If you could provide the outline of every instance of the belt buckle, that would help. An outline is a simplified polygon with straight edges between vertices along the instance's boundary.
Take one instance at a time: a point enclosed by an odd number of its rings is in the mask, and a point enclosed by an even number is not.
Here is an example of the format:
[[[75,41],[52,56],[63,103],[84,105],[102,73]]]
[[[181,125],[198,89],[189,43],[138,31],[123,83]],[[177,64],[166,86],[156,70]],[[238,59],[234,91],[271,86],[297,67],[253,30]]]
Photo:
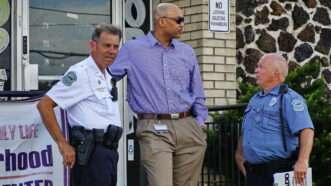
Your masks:
[[[170,114],[171,119],[175,119],[173,120],[179,119],[180,115],[179,113],[174,113]]]

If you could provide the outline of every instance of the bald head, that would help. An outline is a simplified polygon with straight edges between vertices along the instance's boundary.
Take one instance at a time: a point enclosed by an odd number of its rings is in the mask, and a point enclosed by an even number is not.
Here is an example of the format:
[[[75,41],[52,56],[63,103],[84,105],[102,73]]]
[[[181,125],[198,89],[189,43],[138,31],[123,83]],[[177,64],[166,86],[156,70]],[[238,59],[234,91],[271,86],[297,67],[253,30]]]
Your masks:
[[[274,53],[269,53],[271,54],[267,54],[263,55],[259,61],[255,70],[256,80],[257,85],[258,85],[263,89],[267,91],[269,91],[276,86],[284,82],[288,72],[288,68],[287,63],[284,57],[278,54]]]
[[[272,69],[277,71],[282,76],[283,80],[284,81],[288,74],[288,65],[286,60],[282,55],[275,53],[268,53],[270,54],[266,54],[261,57],[260,61],[264,61],[269,64],[270,64]]]
[[[154,11],[154,24],[156,21],[157,20],[162,17],[167,17],[170,10],[180,10],[180,9],[177,5],[169,3],[161,3],[157,5]]]

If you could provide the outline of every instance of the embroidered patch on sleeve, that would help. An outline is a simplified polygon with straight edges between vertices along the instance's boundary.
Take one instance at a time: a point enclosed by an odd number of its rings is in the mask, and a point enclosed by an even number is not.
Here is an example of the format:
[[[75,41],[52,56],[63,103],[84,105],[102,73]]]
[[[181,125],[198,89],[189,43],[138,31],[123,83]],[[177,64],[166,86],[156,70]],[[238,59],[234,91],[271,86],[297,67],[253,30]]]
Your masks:
[[[73,71],[71,71],[67,73],[62,79],[62,83],[66,86],[70,86],[77,80],[77,76],[75,72]]]
[[[295,99],[291,102],[293,110],[296,111],[303,111],[304,109],[304,104],[302,100],[298,99]]]

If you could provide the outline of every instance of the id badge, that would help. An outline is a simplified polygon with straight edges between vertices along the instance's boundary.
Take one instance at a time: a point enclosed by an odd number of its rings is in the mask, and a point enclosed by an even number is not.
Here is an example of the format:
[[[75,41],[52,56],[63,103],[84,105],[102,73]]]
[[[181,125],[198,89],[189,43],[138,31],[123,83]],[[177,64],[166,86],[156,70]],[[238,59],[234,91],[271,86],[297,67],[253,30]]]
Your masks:
[[[159,122],[159,123],[154,124],[154,127],[155,131],[160,132],[168,132],[168,126],[166,124],[162,123]]]

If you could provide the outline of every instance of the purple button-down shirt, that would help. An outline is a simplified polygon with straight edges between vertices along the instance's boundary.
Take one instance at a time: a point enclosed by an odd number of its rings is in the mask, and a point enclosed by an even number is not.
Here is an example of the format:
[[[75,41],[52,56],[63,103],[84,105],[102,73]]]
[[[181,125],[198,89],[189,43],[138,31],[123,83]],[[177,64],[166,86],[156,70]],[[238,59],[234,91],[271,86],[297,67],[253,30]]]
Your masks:
[[[208,111],[205,105],[205,98],[199,68],[196,57],[193,49],[188,45],[173,39],[169,47],[165,48],[161,45],[151,32],[144,36],[140,37],[134,40],[127,41],[121,49],[115,61],[110,67],[111,74],[118,80],[127,75],[128,79],[127,94],[128,103],[133,111],[137,113],[174,113],[187,111],[191,109],[199,124],[203,124],[207,117]]]

